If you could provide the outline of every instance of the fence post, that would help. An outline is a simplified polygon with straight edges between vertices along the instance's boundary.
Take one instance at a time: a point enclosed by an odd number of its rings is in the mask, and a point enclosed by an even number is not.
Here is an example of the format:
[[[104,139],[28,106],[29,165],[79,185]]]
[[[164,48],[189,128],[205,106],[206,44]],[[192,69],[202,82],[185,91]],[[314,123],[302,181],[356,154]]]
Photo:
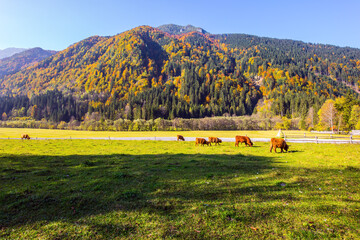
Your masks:
[[[304,133],[304,138],[306,138],[306,133]]]
[[[353,141],[353,136],[351,134],[350,136],[350,144],[354,143],[353,142],[352,139]]]
[[[316,143],[318,143],[318,137],[316,136],[315,135]]]

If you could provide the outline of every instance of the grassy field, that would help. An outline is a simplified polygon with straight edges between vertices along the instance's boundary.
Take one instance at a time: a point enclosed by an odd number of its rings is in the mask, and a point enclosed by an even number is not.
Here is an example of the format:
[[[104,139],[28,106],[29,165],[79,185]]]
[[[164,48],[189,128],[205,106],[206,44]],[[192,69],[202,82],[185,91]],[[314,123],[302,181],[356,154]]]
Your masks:
[[[267,131],[145,131],[117,131],[119,132],[111,131],[86,131],[64,130],[38,129],[9,128],[0,128],[0,138],[20,138],[22,133],[27,133],[33,138],[79,138],[102,137],[176,137],[179,133],[185,137],[206,137],[213,136],[227,138],[232,138],[238,135],[248,136],[251,138],[271,138],[276,136],[279,130]],[[295,130],[285,130],[284,133],[288,136],[294,136],[303,137],[305,133],[307,137],[312,137],[316,136],[323,137],[328,137],[330,134],[321,134]],[[341,137],[350,137],[347,135],[335,135]],[[360,136],[354,136],[354,139],[360,139]]]
[[[256,143],[253,148],[243,146],[236,148],[230,143],[209,147],[194,146],[194,142],[120,141],[98,140],[50,140],[38,141],[0,140],[0,239],[175,239],[360,239],[360,162],[360,145],[308,144],[291,144],[289,153],[269,153],[268,143]]]

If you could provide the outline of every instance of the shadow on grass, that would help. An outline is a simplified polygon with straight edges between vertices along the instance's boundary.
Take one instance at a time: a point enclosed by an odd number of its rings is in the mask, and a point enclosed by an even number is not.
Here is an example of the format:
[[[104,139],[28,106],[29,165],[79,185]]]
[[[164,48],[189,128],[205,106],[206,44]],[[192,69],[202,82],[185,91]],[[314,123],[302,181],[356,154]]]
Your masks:
[[[270,219],[280,211],[276,206],[265,207],[253,204],[249,208],[235,209],[231,206],[231,202],[239,198],[244,202],[268,202],[273,201],[284,203],[301,200],[296,193],[301,183],[302,191],[314,191],[318,178],[312,178],[321,170],[309,169],[273,168],[277,156],[263,157],[247,155],[201,154],[145,154],[141,155],[115,154],[112,155],[72,155],[68,156],[2,155],[2,161],[8,163],[0,165],[0,179],[2,186],[0,190],[0,227],[9,228],[43,221],[50,222],[55,221],[75,223],[81,225],[85,218],[85,225],[105,238],[126,237],[137,230],[138,226],[129,222],[123,224],[92,221],[91,217],[100,214],[110,214],[117,211],[122,213],[143,212],[173,219],[179,218],[192,207],[206,210],[216,203],[212,210],[212,216],[227,221],[240,221],[250,225],[255,219]],[[359,173],[359,168],[350,167],[343,170],[354,176]],[[326,172],[328,178],[336,175],[335,170]],[[287,183],[280,181],[274,184],[274,178],[287,179]],[[60,233],[53,238],[67,238]],[[356,184],[356,177],[353,181],[346,184]],[[317,197],[316,190],[311,196]],[[346,201],[357,201],[350,198]],[[221,205],[221,201],[229,203]]]
[[[135,155],[115,154],[117,155],[94,155],[86,156],[82,155],[62,156],[31,156],[9,155],[1,158],[9,160],[9,164],[0,168],[0,179],[3,186],[0,193],[0,226],[7,226],[20,225],[43,220],[49,221],[69,219],[75,220],[90,215],[109,212],[118,209],[128,211],[145,209],[149,211],[167,215],[172,212],[173,208],[181,206],[181,201],[202,200],[209,200],[215,197],[222,198],[226,192],[214,192],[215,189],[202,188],[198,186],[207,181],[234,177],[236,175],[249,176],[271,168],[272,158],[245,156],[240,154],[234,155],[171,154]]]
[[[303,152],[305,151],[295,150],[289,150],[288,153],[296,153]]]

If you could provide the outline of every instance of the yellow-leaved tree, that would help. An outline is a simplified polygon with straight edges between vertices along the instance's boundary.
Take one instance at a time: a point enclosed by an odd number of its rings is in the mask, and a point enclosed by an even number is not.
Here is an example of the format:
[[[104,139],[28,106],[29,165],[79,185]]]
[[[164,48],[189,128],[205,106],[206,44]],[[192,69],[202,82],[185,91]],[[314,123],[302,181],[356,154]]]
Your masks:
[[[360,130],[360,105],[354,105],[353,107],[352,105],[351,116],[349,121],[350,121],[351,128],[352,127],[356,129],[356,130]]]
[[[320,130],[325,130],[327,129],[333,131],[336,120],[337,115],[337,111],[335,107],[335,101],[331,99],[329,99],[325,101],[320,110],[318,111],[319,119],[319,124]]]

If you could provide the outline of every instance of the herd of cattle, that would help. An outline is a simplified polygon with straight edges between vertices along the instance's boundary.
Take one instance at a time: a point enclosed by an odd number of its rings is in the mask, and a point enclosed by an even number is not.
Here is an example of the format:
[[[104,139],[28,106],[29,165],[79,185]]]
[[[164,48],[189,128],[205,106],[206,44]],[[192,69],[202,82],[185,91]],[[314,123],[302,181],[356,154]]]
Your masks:
[[[281,152],[288,151],[289,147],[284,139],[272,138],[271,141],[270,147],[270,151],[271,153],[273,149],[276,153],[276,149],[279,148],[281,149]],[[209,137],[207,141],[205,138],[196,138],[195,143],[196,147],[200,144],[202,146],[206,145],[211,147],[211,143],[215,143],[213,144],[218,145],[223,142],[222,141],[222,140],[216,137]],[[252,147],[253,143],[249,137],[245,136],[236,136],[235,139],[235,147],[239,147],[239,143],[245,143],[245,146],[249,146]],[[177,141],[185,141],[185,138],[181,135],[177,135]]]
[[[274,148],[275,153],[277,148],[280,148],[282,153],[285,150],[287,152],[289,148],[289,144],[288,146],[284,139],[271,138],[271,142],[270,147],[270,151],[271,153]],[[211,143],[215,143],[213,144],[218,145],[223,142],[222,141],[222,140],[216,137],[209,137],[208,140],[207,140],[203,138],[196,138],[195,144],[196,146],[200,144],[202,146],[206,145],[211,147]],[[239,147],[239,143],[245,143],[245,146],[250,146],[252,148],[253,144],[250,138],[246,136],[236,136],[235,139],[235,147]],[[30,136],[27,134],[22,134],[20,139],[30,139]],[[185,138],[181,135],[177,135],[177,141],[185,141]]]

